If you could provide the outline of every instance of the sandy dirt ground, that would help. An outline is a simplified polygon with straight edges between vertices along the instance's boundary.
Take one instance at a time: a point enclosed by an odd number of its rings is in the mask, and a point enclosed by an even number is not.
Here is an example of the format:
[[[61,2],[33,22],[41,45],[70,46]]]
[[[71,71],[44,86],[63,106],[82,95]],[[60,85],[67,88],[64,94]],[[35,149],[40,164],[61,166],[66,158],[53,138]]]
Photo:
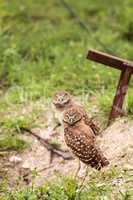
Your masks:
[[[78,166],[78,161],[73,155],[71,160],[64,160],[63,158],[56,155],[53,156],[51,164],[50,163],[50,152],[33,136],[26,132],[21,135],[21,137],[30,143],[30,148],[25,150],[23,153],[10,152],[6,157],[0,157],[1,171],[3,168],[3,171],[8,178],[11,188],[14,184],[16,185],[18,183],[30,185],[34,183],[36,185],[43,184],[45,180],[51,179],[55,177],[57,173],[74,175]],[[133,122],[125,120],[126,119],[122,119],[115,122],[109,127],[99,136],[97,136],[97,141],[104,153],[110,161],[110,165],[118,166],[124,168],[132,168],[133,164]],[[63,129],[60,127],[56,129],[53,134],[51,131],[54,126],[41,129],[43,128],[37,128],[32,131],[36,132],[40,136],[45,139],[56,141],[60,145],[61,149],[68,150],[64,142],[63,135]],[[11,158],[14,156],[20,158],[20,161],[16,162],[11,162]]]

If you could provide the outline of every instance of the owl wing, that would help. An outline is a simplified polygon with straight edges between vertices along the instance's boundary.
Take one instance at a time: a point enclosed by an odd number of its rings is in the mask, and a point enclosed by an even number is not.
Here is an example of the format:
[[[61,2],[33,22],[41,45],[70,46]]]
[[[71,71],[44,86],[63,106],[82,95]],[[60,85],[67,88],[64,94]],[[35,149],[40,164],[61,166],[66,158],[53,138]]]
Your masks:
[[[80,112],[82,113],[83,119],[86,125],[90,127],[92,130],[94,134],[95,135],[99,135],[100,133],[100,129],[93,120],[93,119],[89,117],[83,106],[79,105],[77,105]]]
[[[90,126],[93,131],[95,135],[99,135],[100,133],[100,128],[94,123],[93,119],[88,117],[87,113],[85,112],[83,117],[84,119],[85,124],[89,126]]]
[[[64,133],[64,138],[67,145],[74,153],[75,154],[78,156],[81,154],[81,157],[87,154],[86,153],[86,151],[88,155],[89,149],[89,148],[93,146],[94,142],[94,137],[88,136],[88,132],[86,135],[86,132],[83,130],[82,130],[71,128],[67,127],[69,128],[65,128],[64,131],[65,135]]]
[[[92,135],[88,133],[88,128],[86,132],[84,129],[85,128],[77,129],[66,128],[64,131],[65,133],[65,139],[66,143],[72,151],[80,160],[86,164],[87,164],[97,169],[99,169],[104,166],[107,165],[108,160],[104,157],[99,148],[97,148],[95,144],[95,140],[93,136],[90,136]]]

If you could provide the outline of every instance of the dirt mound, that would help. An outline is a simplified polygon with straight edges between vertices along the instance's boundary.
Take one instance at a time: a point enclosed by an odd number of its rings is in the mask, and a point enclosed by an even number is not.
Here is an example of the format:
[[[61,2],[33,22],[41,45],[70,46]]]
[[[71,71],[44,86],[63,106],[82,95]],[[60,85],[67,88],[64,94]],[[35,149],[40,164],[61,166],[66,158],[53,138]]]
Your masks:
[[[99,142],[102,149],[110,161],[111,164],[120,166],[121,167],[132,167],[133,165],[133,123],[132,121],[128,121],[124,119],[117,121],[105,130],[101,136],[98,136],[98,142]]]

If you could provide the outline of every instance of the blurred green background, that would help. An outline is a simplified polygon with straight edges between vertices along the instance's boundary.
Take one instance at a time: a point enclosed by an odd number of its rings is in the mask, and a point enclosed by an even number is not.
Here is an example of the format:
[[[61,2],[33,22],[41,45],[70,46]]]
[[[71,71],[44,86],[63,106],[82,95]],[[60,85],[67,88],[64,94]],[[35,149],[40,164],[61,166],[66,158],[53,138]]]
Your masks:
[[[91,0],[78,1],[72,0],[67,0],[67,3],[72,6],[80,17],[92,32],[90,34],[86,32],[63,6],[60,0],[27,0],[0,1],[0,90],[1,96],[0,100],[3,106],[5,104],[5,100],[11,103],[24,103],[21,101],[27,101],[28,99],[21,98],[23,92],[27,92],[32,100],[50,96],[54,90],[63,89],[67,90],[76,95],[89,94],[96,96],[101,106],[104,108],[101,104],[106,104],[107,110],[111,102],[109,99],[113,96],[119,75],[119,71],[108,68],[86,60],[87,49],[94,48],[98,50],[106,51],[97,42],[94,37],[96,37],[112,51],[116,55],[132,60],[133,58],[133,20],[132,16],[133,12],[133,0],[110,0],[109,2],[105,0],[96,0],[92,2]],[[132,104],[127,107],[131,109],[133,102],[129,96],[129,104]],[[3,96],[8,93],[6,100]],[[133,94],[133,91],[129,92]]]

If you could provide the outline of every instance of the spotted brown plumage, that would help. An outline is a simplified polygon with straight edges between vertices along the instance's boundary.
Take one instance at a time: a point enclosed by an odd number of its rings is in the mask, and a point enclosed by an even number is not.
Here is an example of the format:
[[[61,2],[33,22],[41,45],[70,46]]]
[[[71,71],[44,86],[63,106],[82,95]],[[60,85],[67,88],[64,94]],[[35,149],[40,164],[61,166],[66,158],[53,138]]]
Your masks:
[[[67,145],[78,158],[84,163],[93,167],[97,169],[100,169],[105,166],[109,164],[108,160],[105,157],[99,148],[96,143],[94,134],[91,128],[87,125],[84,122],[82,115],[79,110],[73,107],[64,112],[63,118],[64,124],[64,138]]]
[[[59,122],[62,123],[63,116],[62,116],[64,111],[69,108],[75,107],[79,109],[82,114],[83,119],[86,125],[87,125],[92,129],[94,134],[97,135],[100,133],[100,128],[96,125],[92,119],[88,117],[87,113],[82,105],[75,101],[72,95],[71,96],[68,92],[62,91],[58,91],[60,92],[56,92],[53,96],[53,103],[55,106],[57,111],[56,114],[56,118],[58,118]]]

